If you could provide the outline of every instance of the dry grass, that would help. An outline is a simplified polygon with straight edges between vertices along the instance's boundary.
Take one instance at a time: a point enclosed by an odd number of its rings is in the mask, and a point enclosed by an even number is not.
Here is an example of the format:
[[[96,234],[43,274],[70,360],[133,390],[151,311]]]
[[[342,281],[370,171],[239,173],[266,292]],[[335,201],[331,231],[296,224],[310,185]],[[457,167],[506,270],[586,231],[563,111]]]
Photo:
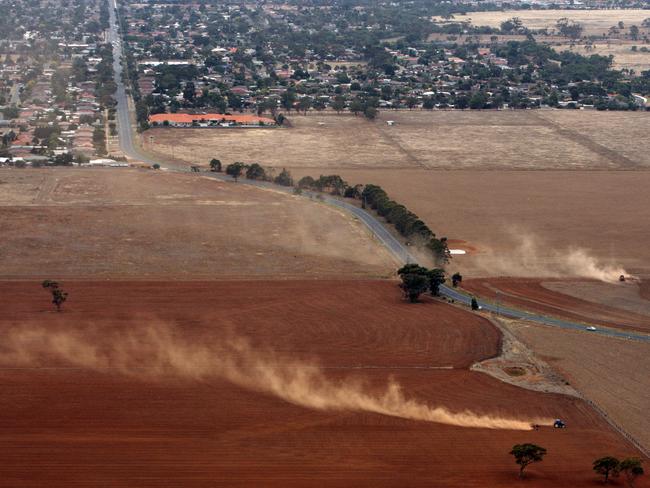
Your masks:
[[[233,183],[222,183],[204,177],[135,170],[0,170],[0,265],[2,276],[8,278],[81,276],[86,277],[128,277],[140,279],[150,277],[174,277],[182,279],[225,277],[304,276],[385,276],[392,272],[395,263],[385,250],[373,241],[366,229],[347,215],[327,206],[292,196]]]
[[[622,113],[548,110],[544,111],[433,111],[383,111],[376,122],[369,122],[360,117],[328,115],[291,115],[292,128],[285,129],[224,130],[220,129],[154,129],[146,132],[143,138],[146,147],[165,157],[171,156],[207,166],[209,160],[216,157],[227,163],[235,161],[256,162],[273,167],[312,168],[316,171],[346,168],[526,169],[625,169],[650,167],[650,153],[645,149],[643,141],[650,128],[650,116],[644,113]],[[397,123],[389,128],[385,120],[393,120]]]
[[[650,29],[642,27],[643,20],[650,17],[650,11],[642,9],[626,9],[623,10],[544,10],[489,12],[475,12],[465,16],[458,16],[450,22],[468,22],[477,26],[499,27],[502,22],[513,17],[521,18],[524,26],[533,29],[549,29],[549,33],[554,33],[557,21],[561,18],[569,18],[583,25],[584,29],[583,35],[602,39],[594,42],[592,50],[586,51],[583,43],[578,43],[574,46],[570,39],[559,36],[535,36],[538,42],[548,44],[559,52],[567,50],[586,55],[597,54],[605,56],[614,55],[614,69],[632,69],[639,73],[650,68],[650,52],[631,52],[632,45],[643,47],[643,37],[650,34]],[[471,36],[468,40],[465,36],[453,36],[433,34],[429,40],[453,40],[459,43],[470,41],[486,44],[491,42],[492,35]],[[619,21],[624,21],[625,28],[616,37],[608,40],[602,40],[603,34],[607,34],[610,27],[617,25]],[[497,42],[522,41],[526,37],[519,35],[497,35]],[[640,28],[638,41],[629,40],[629,28],[632,24]]]
[[[578,332],[566,331],[523,323],[511,325],[511,330],[545,360],[562,372],[572,385],[593,401],[615,421],[647,448],[650,449],[650,419],[647,414],[647,408],[650,403],[650,376],[646,373],[650,368],[650,345],[592,335],[587,332]]]
[[[518,17],[522,21],[524,26],[530,29],[550,29],[555,28],[556,22],[562,18],[568,18],[584,25],[584,35],[601,35],[607,32],[611,26],[617,25],[619,21],[623,21],[626,27],[634,24],[641,28],[643,20],[650,17],[650,11],[642,9],[600,10],[511,10],[492,12],[473,12],[465,16],[457,16],[453,20],[459,22],[467,21],[478,26],[484,26],[499,27],[502,22],[513,17]]]
[[[632,46],[636,46],[640,48],[644,46],[642,41],[621,40],[616,39],[609,41],[598,41],[593,43],[591,49],[587,50],[582,42],[574,45],[568,41],[556,42],[550,44],[556,51],[570,51],[587,56],[594,54],[605,56],[613,55],[614,59],[613,66],[616,69],[633,69],[637,74],[650,69],[650,52],[643,52],[639,50],[635,52],[631,51]],[[647,14],[650,15],[650,10]]]

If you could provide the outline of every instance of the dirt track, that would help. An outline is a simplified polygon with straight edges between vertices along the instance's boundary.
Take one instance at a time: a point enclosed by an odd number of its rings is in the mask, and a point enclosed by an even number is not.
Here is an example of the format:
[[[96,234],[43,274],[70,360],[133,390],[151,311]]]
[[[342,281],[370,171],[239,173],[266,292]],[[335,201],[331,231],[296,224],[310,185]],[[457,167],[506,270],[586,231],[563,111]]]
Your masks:
[[[391,375],[402,384],[407,396],[455,410],[468,408],[484,413],[523,417],[537,415],[566,418],[571,429],[522,432],[461,428],[358,412],[314,411],[290,404],[278,398],[238,387],[217,378],[191,381],[162,377],[157,381],[121,376],[109,370],[65,369],[65,364],[43,356],[36,369],[13,369],[6,362],[0,370],[0,457],[0,487],[138,486],[142,487],[289,486],[413,486],[517,487],[516,467],[507,452],[514,443],[532,441],[549,448],[549,455],[541,465],[530,467],[530,478],[522,486],[593,486],[592,459],[607,454],[622,456],[634,453],[604,422],[580,401],[556,395],[547,395],[520,389],[466,369],[470,362],[496,354],[499,337],[492,325],[478,317],[437,302],[412,305],[402,302],[394,282],[241,282],[64,282],[71,295],[64,314],[50,311],[46,293],[34,282],[7,282],[0,284],[1,295],[11,297],[0,318],[0,335],[16,327],[26,329],[41,326],[50,331],[76,330],[89,341],[99,341],[154,323],[170,324],[182,331],[184,340],[216,341],[228,329],[251,338],[255,347],[271,347],[282,356],[319,360],[330,378],[359,374],[378,387]],[[411,367],[451,366],[455,369],[415,369]]]

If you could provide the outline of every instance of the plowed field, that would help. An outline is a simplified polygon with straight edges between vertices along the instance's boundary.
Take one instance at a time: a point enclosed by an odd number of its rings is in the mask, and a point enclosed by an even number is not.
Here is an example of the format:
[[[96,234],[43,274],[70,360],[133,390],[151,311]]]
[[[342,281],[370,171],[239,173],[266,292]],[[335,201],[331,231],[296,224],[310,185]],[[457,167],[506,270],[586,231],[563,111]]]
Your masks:
[[[219,486],[354,487],[513,487],[594,486],[591,462],[600,455],[635,455],[632,448],[579,399],[524,390],[467,369],[469,363],[497,354],[500,334],[485,319],[431,300],[414,306],[403,302],[394,282],[258,281],[248,282],[62,282],[70,297],[61,314],[51,310],[46,292],[36,282],[7,282],[0,284],[0,293],[6,298],[0,318],[0,487],[214,487]],[[186,364],[148,374],[153,359],[145,353],[163,342],[130,345],[128,338],[145,329],[174,331],[171,343],[207,347],[229,335],[248,338],[253,351],[270,350],[277,364],[290,359],[321,366],[325,382],[337,383],[351,376],[365,381],[368,396],[378,394],[391,376],[402,385],[404,397],[455,412],[466,409],[503,418],[561,417],[568,421],[569,430],[518,431],[460,427],[388,416],[361,410],[307,408],[265,391],[264,379],[255,387],[238,385],[218,374],[193,376],[180,374]],[[514,443],[536,442],[550,451],[543,463],[529,467],[529,480],[517,481],[516,467],[508,453]],[[208,368],[224,359],[217,355],[185,360]],[[17,348],[16,333],[26,340]],[[66,334],[79,342],[62,340]],[[126,372],[118,365],[131,364]]]

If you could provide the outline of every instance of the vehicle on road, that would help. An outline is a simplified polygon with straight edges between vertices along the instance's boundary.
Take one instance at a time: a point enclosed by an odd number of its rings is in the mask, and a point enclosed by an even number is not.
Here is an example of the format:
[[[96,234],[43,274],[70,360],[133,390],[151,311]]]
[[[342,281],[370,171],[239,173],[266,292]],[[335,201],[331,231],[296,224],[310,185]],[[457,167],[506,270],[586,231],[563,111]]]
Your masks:
[[[593,326],[589,326],[585,328],[587,329],[585,330],[590,331],[597,331],[597,328]]]

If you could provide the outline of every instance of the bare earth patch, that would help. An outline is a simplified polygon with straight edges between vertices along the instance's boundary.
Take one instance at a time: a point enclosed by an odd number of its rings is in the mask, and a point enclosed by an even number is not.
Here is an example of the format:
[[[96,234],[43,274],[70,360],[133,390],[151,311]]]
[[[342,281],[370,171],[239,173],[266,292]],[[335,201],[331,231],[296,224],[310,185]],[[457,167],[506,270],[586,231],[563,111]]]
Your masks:
[[[500,354],[495,357],[483,360],[472,365],[471,370],[482,372],[494,377],[504,382],[535,391],[559,393],[579,397],[578,393],[559,375],[546,363],[534,355],[535,354],[511,332],[508,326],[509,321],[505,319],[490,317],[489,320],[498,327],[502,335]]]

